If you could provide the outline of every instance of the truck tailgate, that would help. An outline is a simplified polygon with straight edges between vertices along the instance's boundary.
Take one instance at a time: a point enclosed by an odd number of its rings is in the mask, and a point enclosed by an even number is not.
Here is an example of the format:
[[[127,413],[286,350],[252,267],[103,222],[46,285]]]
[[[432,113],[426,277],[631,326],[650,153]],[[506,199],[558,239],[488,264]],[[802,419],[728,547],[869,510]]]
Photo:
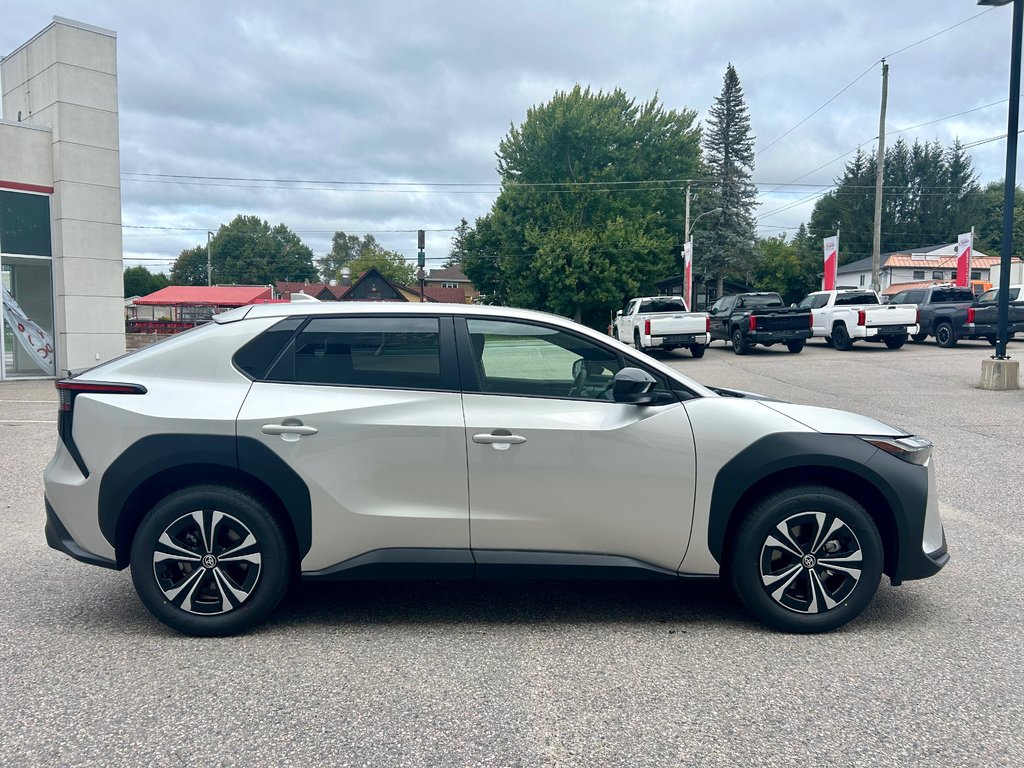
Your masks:
[[[669,315],[650,315],[651,336],[665,336],[685,334],[704,334],[707,327],[707,315],[703,313],[680,313]]]
[[[917,306],[913,304],[900,304],[898,305],[890,305],[868,306],[864,307],[865,314],[865,323],[866,327],[890,326],[904,326],[915,325],[917,321]]]

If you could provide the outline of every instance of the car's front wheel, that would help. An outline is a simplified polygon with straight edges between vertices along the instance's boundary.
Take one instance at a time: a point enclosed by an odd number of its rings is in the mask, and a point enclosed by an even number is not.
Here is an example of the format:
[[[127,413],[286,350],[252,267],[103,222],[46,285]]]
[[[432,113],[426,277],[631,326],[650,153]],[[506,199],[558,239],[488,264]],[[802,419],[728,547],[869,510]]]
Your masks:
[[[728,574],[735,593],[750,612],[770,627],[786,632],[807,633],[829,631],[846,623],[861,613],[876,591],[882,574],[883,556],[882,543],[876,526],[864,508],[850,496],[830,487],[809,485],[788,488],[774,493],[757,503],[737,528],[727,560]]]
[[[160,620],[181,633],[199,636],[225,636],[243,631],[262,620],[277,606],[287,589],[292,576],[293,558],[280,524],[260,500],[234,488],[208,485],[182,489],[165,497],[144,518],[133,540],[130,563],[133,582],[142,602]]]

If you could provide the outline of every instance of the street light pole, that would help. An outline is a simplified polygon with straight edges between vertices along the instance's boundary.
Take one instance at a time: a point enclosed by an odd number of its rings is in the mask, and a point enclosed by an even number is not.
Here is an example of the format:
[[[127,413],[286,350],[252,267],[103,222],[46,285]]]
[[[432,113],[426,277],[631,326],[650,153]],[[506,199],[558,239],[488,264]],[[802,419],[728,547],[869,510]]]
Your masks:
[[[211,250],[211,244],[213,235],[212,231],[208,231],[207,258],[207,270],[208,286],[212,286],[212,273]]]
[[[722,208],[718,208],[712,209],[701,214],[696,217],[690,223],[689,212],[689,186],[687,190],[686,219],[684,229],[684,244],[690,244],[692,254],[692,231],[697,222],[703,217],[710,214],[721,212]],[[683,285],[684,294],[692,295],[692,282],[691,285]],[[684,281],[685,279],[685,263],[684,265]]]

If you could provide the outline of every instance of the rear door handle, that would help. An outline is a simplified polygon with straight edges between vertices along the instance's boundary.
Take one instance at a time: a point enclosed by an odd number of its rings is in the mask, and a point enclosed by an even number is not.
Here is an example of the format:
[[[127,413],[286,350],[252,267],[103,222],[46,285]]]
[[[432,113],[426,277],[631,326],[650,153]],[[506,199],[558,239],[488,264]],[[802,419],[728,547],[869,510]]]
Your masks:
[[[261,427],[262,433],[269,435],[289,435],[306,436],[313,435],[318,433],[318,429],[314,427],[298,424],[299,425],[279,424],[266,424]]]

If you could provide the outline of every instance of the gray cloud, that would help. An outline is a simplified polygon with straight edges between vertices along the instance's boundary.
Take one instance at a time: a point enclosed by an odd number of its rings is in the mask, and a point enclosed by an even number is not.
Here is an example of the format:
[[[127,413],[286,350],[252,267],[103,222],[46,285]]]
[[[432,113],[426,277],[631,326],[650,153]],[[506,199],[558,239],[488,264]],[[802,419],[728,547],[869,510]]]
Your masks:
[[[1,0],[0,51],[10,52],[46,25],[51,12],[118,31],[122,159],[124,172],[321,180],[497,183],[494,152],[510,124],[522,122],[528,108],[579,82],[603,89],[622,88],[641,101],[657,93],[668,107],[708,111],[729,61],[738,67],[760,149],[776,139],[878,59],[983,10],[963,0],[772,2],[729,0],[713,3],[679,0],[619,2],[432,2],[322,3],[309,0],[154,4],[65,0],[42,11],[27,4]],[[328,249],[332,231],[373,232],[383,244],[413,256],[416,235],[388,230],[449,230],[488,211],[495,188],[462,195],[436,187],[421,190],[269,189],[267,184],[221,186],[144,182],[127,177],[123,185],[126,258],[172,259],[181,249],[205,242],[205,232],[243,212],[295,229],[317,253]],[[891,58],[889,130],[907,127],[1006,98],[1009,45],[1009,9],[996,10]],[[876,66],[820,114],[757,156],[756,180],[785,183],[851,150],[876,135],[880,74]],[[979,140],[1004,133],[1006,108],[1003,104],[900,134],[908,140]],[[971,151],[983,181],[1002,177],[1004,144],[996,141]],[[766,233],[807,220],[813,199],[762,220]],[[763,215],[815,193],[812,187],[787,187],[764,197]],[[428,234],[428,256],[446,255],[450,231]],[[843,170],[836,161],[801,181],[827,185]],[[196,231],[139,229],[135,227],[186,227]]]

